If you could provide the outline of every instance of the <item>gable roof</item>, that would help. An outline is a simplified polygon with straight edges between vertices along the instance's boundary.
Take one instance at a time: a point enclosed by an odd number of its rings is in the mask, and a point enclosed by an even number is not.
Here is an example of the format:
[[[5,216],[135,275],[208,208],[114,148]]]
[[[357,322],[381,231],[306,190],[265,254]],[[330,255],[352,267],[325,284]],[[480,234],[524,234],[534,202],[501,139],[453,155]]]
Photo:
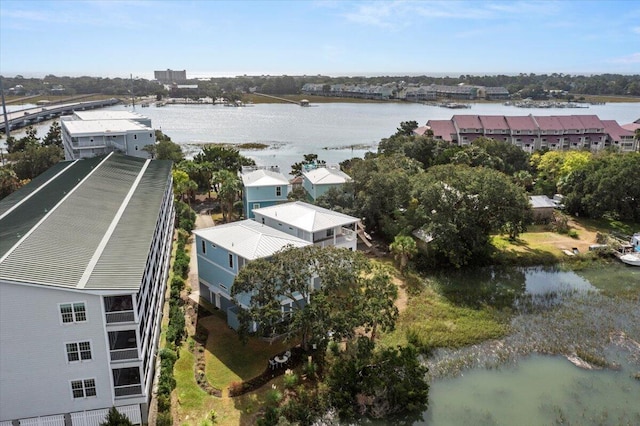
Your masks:
[[[508,125],[511,130],[537,130],[537,126],[532,116],[505,116],[505,119]]]
[[[357,218],[307,203],[297,201],[253,210],[254,215],[261,215],[267,217],[308,232],[315,232],[341,226],[352,224],[360,220]]]
[[[509,126],[506,121],[504,116],[499,116],[479,115],[479,119],[484,128],[484,129],[495,130],[508,130]]]
[[[555,208],[556,204],[550,199],[545,195],[541,195],[543,196],[529,196],[530,202],[530,204],[533,209],[544,208]]]
[[[562,125],[557,116],[533,116],[534,119],[538,125],[541,130],[564,130]]]
[[[633,138],[634,134],[634,131],[629,130],[620,125],[614,120],[601,120],[602,124],[604,127],[605,131],[613,141],[621,141],[622,137]]]
[[[252,220],[248,219],[242,221],[230,223],[193,231],[193,233],[210,242],[228,251],[248,260],[253,260],[271,256],[281,250],[289,246],[297,247],[298,248],[313,244],[273,228],[261,224]]]
[[[341,171],[338,167],[334,166],[327,167],[319,167],[315,169],[307,171],[303,171],[303,176],[313,184],[315,185],[322,184],[341,184],[352,180],[346,173]]]
[[[452,120],[428,120],[427,124],[431,129],[435,138],[440,138],[446,141],[452,142],[453,138],[453,135],[455,135],[456,131]]]
[[[82,289],[139,289],[146,267],[147,260],[165,194],[171,189],[171,161],[154,161],[113,154],[106,156],[66,163],[55,167],[36,182],[35,189],[28,185],[0,202],[0,279],[42,285]]]
[[[283,174],[269,170],[264,170],[261,169],[250,172],[241,175],[244,187],[256,187],[269,186],[288,185],[289,183],[288,179]]]
[[[452,119],[455,123],[459,129],[482,129],[482,123],[477,115],[453,115]]]

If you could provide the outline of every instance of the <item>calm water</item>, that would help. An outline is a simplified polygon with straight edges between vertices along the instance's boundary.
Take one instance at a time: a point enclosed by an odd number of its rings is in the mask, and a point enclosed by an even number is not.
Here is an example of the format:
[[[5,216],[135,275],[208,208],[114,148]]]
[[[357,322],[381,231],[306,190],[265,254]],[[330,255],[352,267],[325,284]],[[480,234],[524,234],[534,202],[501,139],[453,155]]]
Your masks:
[[[562,295],[540,313],[529,313],[517,316],[512,323],[515,332],[503,340],[504,346],[513,348],[513,356],[505,357],[505,362],[487,363],[491,369],[478,367],[465,369],[460,376],[435,378],[431,384],[429,409],[420,415],[387,422],[371,422],[376,425],[388,424],[441,425],[541,425],[561,424],[582,425],[640,425],[640,380],[633,379],[633,375],[640,372],[640,347],[611,345],[608,334],[613,330],[623,330],[630,339],[640,341],[640,269],[614,263],[577,272],[564,271],[551,267],[517,268],[485,268],[434,277],[444,295],[455,303],[466,305],[489,304],[497,307],[518,306],[518,300],[558,293]],[[589,371],[576,367],[563,357],[538,355],[531,347],[545,348],[545,343],[535,343],[547,338],[560,347],[566,341],[583,343],[590,339],[589,347],[596,347],[602,342],[607,361],[618,363],[620,370]],[[496,343],[487,342],[475,348],[438,351],[434,360],[471,359],[471,365],[481,365],[492,356]],[[597,294],[601,293],[635,295],[632,299],[613,299]],[[571,294],[585,296],[587,301],[571,298]],[[547,327],[559,329],[546,332]],[[530,356],[517,355],[532,352]],[[431,366],[432,375],[436,370]]]
[[[430,407],[423,419],[413,424],[444,425],[538,425],[566,424],[585,425],[640,425],[640,382],[630,376],[634,370],[628,365],[624,365],[620,371],[589,371],[577,368],[564,358],[535,355],[520,361],[517,365],[494,370],[473,370],[458,378],[442,380],[433,383],[430,392]]]
[[[366,151],[375,151],[379,140],[394,134],[401,121],[415,120],[422,126],[430,119],[450,119],[453,114],[524,115],[532,114],[541,115],[597,114],[601,119],[613,119],[624,125],[640,118],[640,103],[612,103],[604,105],[594,105],[587,109],[533,109],[510,107],[499,104],[474,104],[470,109],[456,110],[418,104],[390,103],[324,103],[305,108],[292,104],[257,104],[251,107],[233,108],[216,105],[169,105],[159,108],[152,106],[146,108],[136,107],[136,111],[151,118],[153,126],[160,129],[178,143],[182,144],[212,142],[225,143],[240,143],[255,142],[269,145],[269,149],[257,151],[241,151],[261,165],[279,165],[284,171],[289,170],[291,164],[301,160],[304,153],[316,153],[321,158],[333,164],[355,156],[362,157]],[[39,135],[43,136],[48,131],[48,125],[37,125]],[[122,105],[108,108],[115,110],[130,110],[131,108]]]

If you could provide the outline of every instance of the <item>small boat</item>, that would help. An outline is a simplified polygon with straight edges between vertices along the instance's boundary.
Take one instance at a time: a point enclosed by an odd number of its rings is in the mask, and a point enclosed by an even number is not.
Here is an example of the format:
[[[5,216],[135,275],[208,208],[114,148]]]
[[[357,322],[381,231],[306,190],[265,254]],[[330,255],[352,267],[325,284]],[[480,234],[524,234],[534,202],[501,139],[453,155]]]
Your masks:
[[[626,264],[633,266],[640,266],[640,253],[628,253],[630,254],[625,254],[619,257],[620,260]]]

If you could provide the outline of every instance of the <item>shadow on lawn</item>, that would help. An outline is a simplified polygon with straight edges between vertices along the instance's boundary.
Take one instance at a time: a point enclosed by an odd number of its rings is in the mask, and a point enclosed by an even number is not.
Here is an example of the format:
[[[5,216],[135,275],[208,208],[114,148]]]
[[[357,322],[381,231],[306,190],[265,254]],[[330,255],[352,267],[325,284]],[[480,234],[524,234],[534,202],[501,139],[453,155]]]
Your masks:
[[[258,338],[250,338],[246,345],[241,342],[236,332],[227,325],[225,315],[220,311],[215,309],[209,310],[204,305],[198,305],[196,324],[196,333],[193,337],[196,342],[194,350],[197,361],[195,370],[196,380],[203,389],[212,395],[221,396],[224,389],[229,389],[229,396],[237,396],[258,389],[272,379],[283,374],[286,369],[301,363],[303,357],[299,348],[291,347],[292,343],[285,343],[281,341],[270,343]],[[275,356],[284,353],[287,349],[293,353],[287,365],[281,368],[271,369],[268,361]]]

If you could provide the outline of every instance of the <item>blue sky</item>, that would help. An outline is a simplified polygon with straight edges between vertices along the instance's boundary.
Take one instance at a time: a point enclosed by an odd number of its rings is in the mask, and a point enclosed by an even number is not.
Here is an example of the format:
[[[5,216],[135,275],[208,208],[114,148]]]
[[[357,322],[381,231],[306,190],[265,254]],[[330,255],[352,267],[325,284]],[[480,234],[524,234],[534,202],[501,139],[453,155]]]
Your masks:
[[[0,73],[7,76],[79,75],[152,77],[154,69],[186,69],[188,77],[279,74],[372,75],[422,74],[432,75],[537,73],[640,73],[640,2],[636,1],[333,1],[155,1],[23,1],[1,0],[0,5]]]

